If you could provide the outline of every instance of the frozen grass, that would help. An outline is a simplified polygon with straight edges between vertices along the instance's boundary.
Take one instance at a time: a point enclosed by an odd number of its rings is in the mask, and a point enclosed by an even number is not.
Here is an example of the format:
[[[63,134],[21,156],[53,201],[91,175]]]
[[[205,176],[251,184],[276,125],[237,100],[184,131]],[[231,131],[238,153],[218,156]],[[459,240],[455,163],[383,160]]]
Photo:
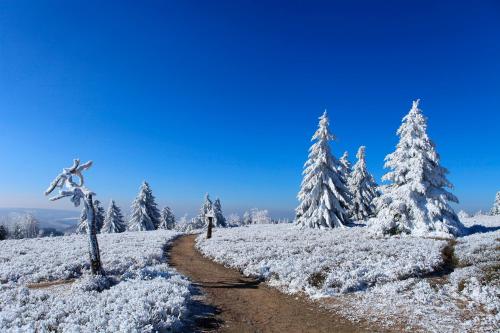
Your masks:
[[[186,304],[189,299],[189,282],[165,264],[164,246],[179,233],[164,230],[158,231],[98,235],[104,269],[112,279],[98,279],[88,276],[87,243],[84,235],[37,239],[2,241],[2,252],[0,256],[0,331],[13,332],[23,331],[94,332],[146,332],[175,330],[181,326],[186,313]],[[47,288],[28,289],[25,284],[43,281],[66,280],[71,278],[78,278],[75,283]]]
[[[244,274],[257,276],[267,280],[269,284],[289,293],[303,292],[354,321],[365,320],[376,322],[380,325],[409,331],[454,332],[487,332],[499,330],[499,280],[498,275],[500,231],[495,231],[494,223],[488,220],[488,232],[462,237],[455,241],[407,236],[397,237],[378,237],[373,235],[368,228],[356,227],[347,229],[325,230],[299,230],[289,225],[260,225],[229,229],[219,229],[215,231],[212,239],[208,240],[201,236],[197,240],[197,245],[202,253],[220,263],[241,270]],[[500,219],[496,219],[496,225],[500,225]],[[468,225],[479,224],[477,220]]]

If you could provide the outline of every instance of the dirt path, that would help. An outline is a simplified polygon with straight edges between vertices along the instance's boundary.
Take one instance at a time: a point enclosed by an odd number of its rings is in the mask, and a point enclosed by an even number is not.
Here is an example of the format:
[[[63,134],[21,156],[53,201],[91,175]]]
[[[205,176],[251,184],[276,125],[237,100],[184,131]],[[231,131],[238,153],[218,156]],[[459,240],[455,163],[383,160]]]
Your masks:
[[[308,301],[303,297],[289,296],[269,287],[257,280],[245,277],[235,270],[226,268],[204,257],[194,248],[196,235],[188,235],[177,239],[172,245],[170,252],[170,264],[183,274],[191,278],[194,285],[201,289],[204,296],[199,298],[198,305],[200,314],[196,321],[194,329],[204,332],[282,332],[288,333],[299,332],[373,332],[373,328],[365,330]]]

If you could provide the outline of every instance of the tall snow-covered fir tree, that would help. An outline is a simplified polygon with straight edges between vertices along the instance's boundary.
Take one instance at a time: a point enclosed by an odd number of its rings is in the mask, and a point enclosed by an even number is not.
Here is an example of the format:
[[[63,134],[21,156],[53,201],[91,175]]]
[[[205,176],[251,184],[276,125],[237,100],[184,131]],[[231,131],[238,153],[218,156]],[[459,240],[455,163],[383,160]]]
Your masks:
[[[500,215],[500,191],[496,193],[496,195],[495,200],[491,211],[491,215]]]
[[[417,235],[432,233],[458,235],[462,233],[463,227],[454,211],[448,202],[458,202],[457,198],[445,188],[452,188],[452,184],[446,178],[447,170],[440,165],[440,159],[434,144],[427,135],[427,121],[419,107],[419,100],[413,102],[410,112],[403,118],[403,122],[397,132],[400,139],[395,151],[385,158],[385,168],[391,169],[382,179],[391,183],[384,187],[382,196],[377,199],[378,212],[377,221],[374,226],[378,231],[389,234],[402,233],[411,233]]]
[[[120,233],[125,231],[126,229],[125,221],[120,208],[116,205],[114,200],[111,200],[105,217],[103,226],[100,233]]]
[[[129,230],[138,231],[155,230],[160,224],[161,216],[156,204],[155,199],[150,188],[148,183],[144,181],[140,188],[139,193],[132,205],[132,213],[131,218],[129,224]]]
[[[375,215],[376,209],[374,202],[374,199],[379,196],[378,187],[372,175],[368,172],[365,157],[365,147],[361,146],[358,151],[356,156],[358,160],[355,164],[348,180],[349,191],[351,195],[350,209],[349,211],[353,219],[360,220],[364,220]]]
[[[94,200],[93,203],[94,208],[96,232],[99,234],[103,226],[105,217],[105,212],[99,200]],[[81,212],[79,223],[77,227],[77,233],[86,233],[87,219],[86,210],[85,206]]]
[[[331,153],[329,142],[335,138],[329,129],[329,120],[326,110],[323,115],[319,119],[319,127],[311,139],[316,142],[311,147],[309,151],[309,158],[304,166],[303,179],[299,193],[298,192],[299,205],[296,209],[296,222],[299,226],[315,228],[326,228],[343,227],[350,221],[347,214],[349,198],[348,190],[342,179],[340,168],[340,164]]]
[[[347,151],[346,150],[339,160],[340,169],[342,173],[342,177],[345,184],[347,184],[352,171],[352,166],[349,160],[349,155]]]
[[[173,230],[175,226],[175,217],[170,207],[164,207],[161,213],[161,222],[158,229]]]
[[[227,223],[225,218],[222,212],[221,203],[219,198],[218,198],[214,201],[213,205],[214,219],[214,226],[217,227],[227,227]]]

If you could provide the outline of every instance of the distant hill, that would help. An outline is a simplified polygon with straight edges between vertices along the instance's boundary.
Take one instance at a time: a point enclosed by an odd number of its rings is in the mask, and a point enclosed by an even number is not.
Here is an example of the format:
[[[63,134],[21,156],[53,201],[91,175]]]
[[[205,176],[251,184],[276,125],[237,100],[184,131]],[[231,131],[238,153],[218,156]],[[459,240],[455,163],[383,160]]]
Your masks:
[[[63,232],[76,227],[80,214],[78,211],[32,208],[0,208],[0,223],[3,224],[9,225],[13,223],[22,216],[28,213],[32,214],[40,223],[40,228],[51,228]]]

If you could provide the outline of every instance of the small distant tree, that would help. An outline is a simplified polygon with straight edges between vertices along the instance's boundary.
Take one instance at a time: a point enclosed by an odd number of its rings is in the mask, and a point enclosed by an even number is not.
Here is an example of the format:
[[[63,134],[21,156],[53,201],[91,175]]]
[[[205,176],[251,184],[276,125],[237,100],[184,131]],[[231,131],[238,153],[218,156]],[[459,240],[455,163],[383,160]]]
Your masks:
[[[147,182],[143,182],[140,188],[140,190],[132,205],[132,213],[131,218],[129,224],[129,230],[136,231],[147,231],[156,229],[159,226],[161,217],[160,213],[155,202],[155,199]]]
[[[349,178],[348,184],[351,195],[351,204],[350,209],[351,217],[357,220],[363,220],[375,216],[376,210],[374,199],[379,196],[378,187],[372,175],[367,171],[365,156],[365,147],[361,146],[358,151],[357,156],[357,161]]]
[[[298,192],[299,205],[296,209],[296,222],[300,227],[321,228],[327,228],[342,227],[349,223],[348,211],[349,203],[349,193],[343,178],[340,164],[336,158],[332,155],[328,141],[334,140],[334,135],[330,132],[328,116],[326,112],[319,119],[319,127],[311,139],[316,142],[310,147],[308,159],[304,166],[303,179],[299,193]]]
[[[496,193],[496,195],[495,200],[493,206],[491,210],[491,215],[500,215],[500,191]]]
[[[159,226],[159,229],[172,230],[175,228],[175,217],[172,211],[169,207],[164,207],[161,213],[161,222]]]
[[[9,231],[8,230],[4,225],[0,225],[0,240],[3,240],[8,239],[9,235]]]
[[[93,202],[93,206],[95,214],[94,219],[95,217],[95,221],[96,233],[100,233],[104,223],[105,216],[105,212],[99,200],[94,200]],[[86,233],[87,219],[87,209],[84,207],[81,212],[79,220],[79,223],[77,227],[76,233],[83,234],[81,233]]]
[[[446,178],[447,170],[440,165],[440,159],[434,144],[427,135],[427,121],[419,107],[419,100],[413,102],[410,112],[403,118],[403,122],[397,132],[400,139],[395,151],[387,156],[385,165],[390,171],[383,176],[383,180],[390,182],[384,189],[382,196],[377,200],[378,204],[377,224],[373,225],[385,234],[410,233],[420,235],[430,232],[437,232],[458,235],[462,233],[463,227],[454,211],[448,202],[458,202],[457,198],[445,188],[452,188],[452,184]]]
[[[116,205],[114,200],[111,200],[105,217],[103,226],[101,230],[102,233],[120,233],[126,231],[126,226],[123,215],[120,208]]]
[[[218,198],[214,201],[213,205],[214,221],[214,227],[227,227],[227,223],[225,218],[222,212],[221,203],[219,198]]]
[[[199,218],[203,223],[207,223],[206,215],[210,213],[212,211],[213,205],[213,204],[208,193],[205,196],[204,202],[200,210]]]
[[[38,237],[39,233],[40,233],[39,224],[38,220],[31,214],[27,214],[24,216],[24,220],[22,226],[24,230],[24,237],[27,238],[34,238]]]

